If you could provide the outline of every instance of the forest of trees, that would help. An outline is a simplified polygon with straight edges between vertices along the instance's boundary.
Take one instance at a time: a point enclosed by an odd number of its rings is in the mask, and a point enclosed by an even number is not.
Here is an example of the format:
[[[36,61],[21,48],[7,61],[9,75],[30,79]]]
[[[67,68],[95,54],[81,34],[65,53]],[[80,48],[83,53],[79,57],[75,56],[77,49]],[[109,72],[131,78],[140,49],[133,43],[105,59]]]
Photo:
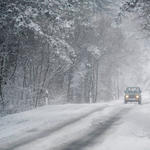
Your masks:
[[[140,27],[148,38],[149,37],[150,25],[150,18],[149,14],[150,10],[150,1],[132,0],[121,5],[120,12],[112,15],[113,12],[112,7],[117,0],[113,2],[109,0],[23,0],[1,0],[0,3],[0,85],[0,111],[1,115],[5,115],[35,108],[46,104],[45,99],[46,95],[46,91],[48,91],[49,104],[84,103],[113,100],[119,98],[126,85],[127,87],[126,75],[132,78],[134,71],[134,76],[133,83],[139,85],[143,75],[138,71],[141,67],[142,53],[139,43],[133,39],[127,38],[121,29],[121,21],[125,13],[133,13],[136,11],[136,16],[142,19]],[[147,81],[147,76],[145,76],[143,81]]]

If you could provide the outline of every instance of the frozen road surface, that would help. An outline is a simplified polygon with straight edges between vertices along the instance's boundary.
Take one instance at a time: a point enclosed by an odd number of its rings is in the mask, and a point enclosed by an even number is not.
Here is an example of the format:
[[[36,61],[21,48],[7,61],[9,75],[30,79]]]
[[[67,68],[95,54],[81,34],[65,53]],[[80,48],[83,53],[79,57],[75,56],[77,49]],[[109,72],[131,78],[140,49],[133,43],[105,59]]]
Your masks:
[[[142,106],[137,103],[132,103],[124,104],[123,99],[112,101],[107,103],[89,104],[81,104],[75,105],[71,104],[63,105],[54,105],[46,106],[29,111],[11,115],[4,117],[0,118],[0,150],[150,150],[150,96],[143,93]]]

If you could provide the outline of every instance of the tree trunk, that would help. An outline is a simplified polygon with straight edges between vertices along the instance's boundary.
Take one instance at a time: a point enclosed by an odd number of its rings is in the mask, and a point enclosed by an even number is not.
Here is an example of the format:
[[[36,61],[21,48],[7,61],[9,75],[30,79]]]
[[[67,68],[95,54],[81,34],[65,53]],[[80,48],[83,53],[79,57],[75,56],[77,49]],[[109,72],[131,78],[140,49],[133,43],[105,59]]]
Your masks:
[[[96,66],[96,84],[95,82],[96,86],[95,84],[96,88],[95,95],[95,99],[94,101],[96,104],[97,100],[97,96],[98,90],[97,92],[98,88],[98,75],[99,69],[98,71],[99,65],[99,61],[97,59]]]
[[[71,79],[71,75],[69,75],[68,78],[68,83],[67,96],[67,101],[69,104],[70,100],[70,91]]]
[[[3,56],[0,57],[1,58],[1,62],[0,66],[1,64],[0,73],[0,94],[2,107],[4,110],[4,105],[3,94],[2,90],[3,78],[3,71],[4,67],[3,69],[4,65],[4,60]]]

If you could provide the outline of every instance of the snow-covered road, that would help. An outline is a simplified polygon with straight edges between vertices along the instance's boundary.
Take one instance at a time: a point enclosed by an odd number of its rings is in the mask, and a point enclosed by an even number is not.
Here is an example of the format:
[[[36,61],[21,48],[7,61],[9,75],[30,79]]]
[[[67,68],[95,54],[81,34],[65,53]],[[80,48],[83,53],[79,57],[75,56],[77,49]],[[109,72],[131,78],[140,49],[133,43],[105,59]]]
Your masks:
[[[123,100],[112,101],[108,103],[88,104],[82,104],[74,105],[76,104],[46,106],[29,111],[11,115],[4,117],[0,118],[0,150],[64,150],[121,150],[150,150],[150,96],[146,94],[143,94],[143,98],[142,105],[138,105],[137,103],[133,103],[123,104]]]

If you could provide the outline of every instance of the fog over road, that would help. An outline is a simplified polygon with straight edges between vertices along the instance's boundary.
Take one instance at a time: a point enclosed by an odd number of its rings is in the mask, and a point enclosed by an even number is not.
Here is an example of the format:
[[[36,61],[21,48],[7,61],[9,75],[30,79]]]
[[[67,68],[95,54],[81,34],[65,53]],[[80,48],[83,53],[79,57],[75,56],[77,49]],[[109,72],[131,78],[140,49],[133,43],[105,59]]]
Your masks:
[[[6,0],[0,0],[0,90],[0,150],[150,150],[150,46],[150,1],[142,0],[91,0],[87,1],[77,0]],[[137,93],[132,95],[132,90],[128,93],[128,87],[132,86]],[[134,98],[139,99],[139,103],[133,102]],[[134,88],[137,86],[141,88]]]

